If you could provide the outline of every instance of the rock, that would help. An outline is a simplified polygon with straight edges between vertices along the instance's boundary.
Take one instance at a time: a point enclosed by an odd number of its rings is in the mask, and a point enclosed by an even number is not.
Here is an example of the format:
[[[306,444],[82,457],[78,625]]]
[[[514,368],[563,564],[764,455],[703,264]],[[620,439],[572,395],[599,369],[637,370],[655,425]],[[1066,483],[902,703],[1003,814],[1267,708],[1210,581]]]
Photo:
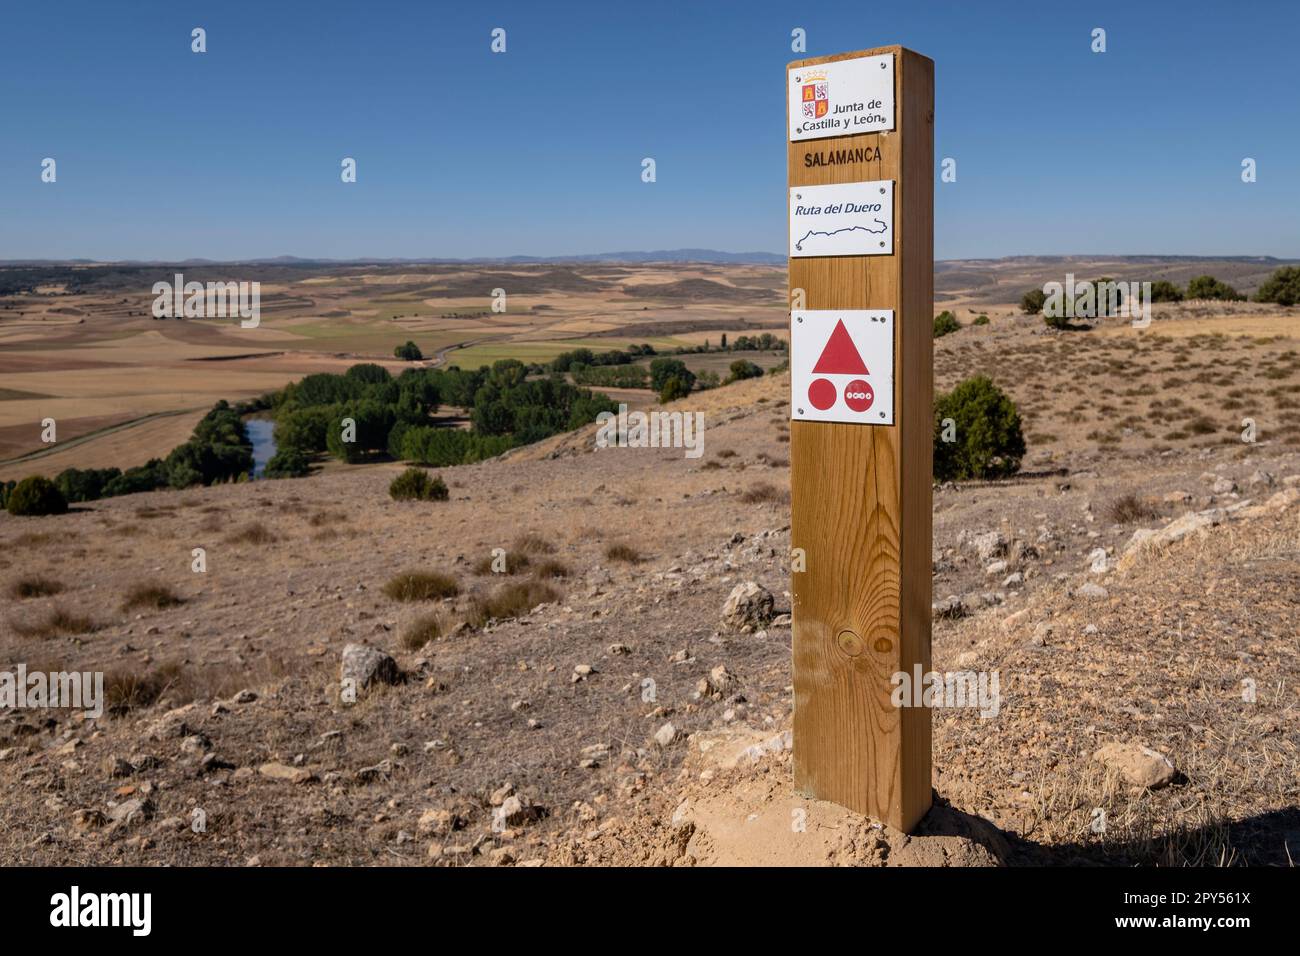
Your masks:
[[[1127,782],[1136,787],[1154,790],[1172,783],[1179,775],[1174,765],[1165,755],[1139,744],[1131,743],[1111,743],[1104,746],[1095,753],[1093,758],[1115,771]]]
[[[109,810],[109,819],[114,827],[129,827],[138,825],[152,818],[155,811],[154,803],[147,797],[126,800]]]
[[[1109,595],[1107,589],[1092,582],[1088,582],[1075,589],[1075,595],[1081,597],[1091,600],[1099,600],[1106,599]]]
[[[258,699],[258,695],[253,690],[245,689],[238,692],[231,700],[237,704],[246,704],[254,702]]]
[[[1022,572],[1017,571],[1007,576],[1003,581],[1001,586],[1004,588],[1018,587],[1022,585],[1024,581],[1024,576]]]
[[[135,773],[136,768],[132,763],[125,759],[120,757],[113,757],[109,764],[109,775],[113,778],[122,778],[130,776]]]
[[[968,614],[968,610],[962,600],[956,596],[950,596],[940,601],[932,603],[932,617],[936,619],[958,619],[964,617]]]
[[[1003,559],[999,559],[991,562],[985,568],[985,574],[990,576],[1006,574],[1009,566],[1007,561]]]
[[[1248,486],[1253,487],[1258,485],[1262,485],[1266,487],[1272,487],[1275,483],[1275,479],[1272,474],[1262,470],[1255,470],[1247,480]]]
[[[993,559],[1007,554],[1007,541],[1003,533],[999,531],[991,531],[985,533],[972,535],[967,539],[968,543],[975,551],[980,561],[986,563]]]
[[[672,723],[669,722],[662,725],[654,734],[654,739],[657,745],[662,748],[667,748],[677,741],[679,733]]]
[[[735,586],[726,600],[722,613],[722,620],[725,627],[734,631],[747,632],[759,629],[769,623],[773,616],[775,600],[770,591],[753,581],[747,581]]]
[[[1222,512],[1189,512],[1165,525],[1161,530],[1137,529],[1123,553],[1118,564],[1119,571],[1128,571],[1146,552],[1160,549],[1177,542],[1194,533],[1201,533],[1220,523]]]
[[[102,812],[96,809],[79,809],[74,813],[73,820],[75,826],[79,829],[96,829],[108,824],[108,817]]]
[[[511,796],[515,793],[515,789],[512,783],[506,783],[491,794],[489,799],[491,806],[501,806],[507,798]]]
[[[365,688],[375,682],[395,684],[400,681],[400,671],[394,659],[388,655],[368,645],[356,644],[349,644],[344,647],[340,669],[340,678],[345,681],[353,681],[356,687]]]
[[[1184,491],[1174,491],[1164,495],[1162,499],[1164,503],[1175,504],[1181,504],[1190,503],[1193,497],[1191,493]]]
[[[570,677],[571,683],[575,683],[583,681],[597,672],[595,668],[588,664],[576,664]]]
[[[516,827],[523,826],[541,819],[544,814],[543,808],[533,805],[517,795],[512,795],[503,802],[496,812],[496,820],[510,827]]]
[[[725,665],[720,664],[713,669],[708,677],[701,678],[697,684],[697,689],[702,697],[717,699],[724,698],[733,692],[739,682],[734,674],[727,669]]]
[[[417,836],[445,836],[455,830],[463,828],[464,822],[457,814],[450,810],[444,809],[428,809],[422,814],[417,823]]]
[[[612,656],[617,655],[626,655],[631,653],[630,649],[626,644],[620,643],[612,643],[607,648],[607,653]]]
[[[1230,478],[1224,477],[1219,477],[1213,484],[1211,490],[1214,495],[1226,495],[1237,491],[1238,487],[1235,481]]]
[[[302,784],[311,780],[314,776],[308,769],[301,767],[293,767],[278,763],[265,763],[258,768],[258,772],[263,776],[271,779],[284,781],[295,784]]]

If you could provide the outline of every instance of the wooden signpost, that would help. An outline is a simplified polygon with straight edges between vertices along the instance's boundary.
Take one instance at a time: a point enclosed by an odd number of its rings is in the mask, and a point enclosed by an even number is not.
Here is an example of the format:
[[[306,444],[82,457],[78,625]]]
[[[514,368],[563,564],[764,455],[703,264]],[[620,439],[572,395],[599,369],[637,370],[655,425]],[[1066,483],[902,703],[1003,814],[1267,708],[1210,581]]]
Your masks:
[[[931,715],[926,707],[894,707],[892,675],[930,671],[932,541],[933,61],[897,46],[795,61],[787,70],[790,210],[792,547],[804,553],[793,577],[794,759],[796,788],[910,832],[931,805]]]

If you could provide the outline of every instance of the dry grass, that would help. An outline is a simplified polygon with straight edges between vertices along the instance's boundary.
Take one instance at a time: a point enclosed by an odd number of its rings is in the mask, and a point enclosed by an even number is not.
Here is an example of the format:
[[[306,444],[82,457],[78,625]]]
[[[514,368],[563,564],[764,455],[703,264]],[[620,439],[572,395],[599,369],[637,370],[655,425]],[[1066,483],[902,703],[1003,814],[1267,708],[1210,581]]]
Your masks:
[[[229,697],[244,688],[262,685],[290,674],[290,667],[280,658],[265,658],[255,670],[230,665],[188,666],[178,662],[165,662],[151,669],[118,668],[105,674],[104,692],[106,711],[115,716],[121,716],[163,701],[174,708],[194,701]]]
[[[764,482],[752,486],[740,494],[740,499],[743,503],[750,504],[773,503],[782,504],[789,503],[790,495],[788,491],[779,488],[769,483]]]
[[[61,582],[45,577],[33,575],[19,578],[9,587],[9,595],[16,600],[50,596],[56,595],[64,590],[64,586]]]
[[[570,572],[567,565],[557,559],[548,559],[535,566],[533,574],[538,580],[567,578]]]
[[[468,622],[475,627],[481,627],[491,620],[504,620],[524,615],[538,605],[555,602],[559,599],[559,593],[545,583],[533,580],[504,584],[489,596],[476,596],[472,602],[467,617]]]
[[[606,547],[604,554],[607,560],[630,564],[637,564],[644,560],[643,556],[636,548],[624,543],[613,543]]]
[[[513,544],[513,550],[526,555],[545,555],[554,554],[557,549],[554,543],[533,532],[529,532],[517,537]]]
[[[1105,513],[1110,521],[1117,524],[1123,524],[1146,520],[1152,520],[1162,517],[1161,512],[1152,505],[1130,493],[1122,496],[1107,505]]]
[[[415,601],[434,600],[454,597],[460,593],[460,588],[455,579],[448,575],[437,572],[406,572],[396,576],[384,585],[383,591],[389,598],[400,601]]]
[[[247,544],[257,546],[267,545],[277,540],[277,536],[259,522],[253,522],[245,525],[228,536],[225,542],[233,544]]]
[[[52,609],[46,617],[38,621],[10,621],[14,632],[23,637],[34,637],[46,639],[68,635],[77,635],[91,633],[99,629],[99,625],[91,618],[60,607]]]
[[[431,641],[437,640],[445,631],[445,623],[442,615],[436,613],[423,615],[414,620],[400,635],[400,645],[406,649],[413,651],[418,650]]]
[[[121,611],[128,612],[141,608],[160,610],[181,605],[186,600],[164,584],[152,582],[142,582],[134,585],[129,589],[121,604]]]

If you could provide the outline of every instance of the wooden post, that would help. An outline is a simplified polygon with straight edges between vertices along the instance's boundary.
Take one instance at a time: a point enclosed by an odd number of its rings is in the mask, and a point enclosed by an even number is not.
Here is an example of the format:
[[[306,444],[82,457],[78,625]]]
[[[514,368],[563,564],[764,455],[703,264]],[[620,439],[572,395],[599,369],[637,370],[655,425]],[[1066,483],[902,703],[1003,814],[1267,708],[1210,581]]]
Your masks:
[[[793,62],[788,68],[788,153],[792,228],[789,269],[792,310],[792,548],[796,549],[793,578],[794,762],[796,788],[910,832],[931,806],[931,715],[926,707],[894,707],[892,675],[930,671],[932,546],[933,62],[915,52],[893,46]],[[883,200],[892,186],[892,222],[883,210],[851,222],[844,214],[860,208],[862,194]],[[861,91],[864,78],[879,81],[892,68],[892,102]],[[843,320],[857,349],[831,344],[826,331]],[[811,215],[810,201],[832,211],[821,230]],[[850,190],[799,192],[799,187],[856,183]],[[867,376],[844,382],[855,367],[874,365]],[[882,58],[847,67],[825,66],[868,57]],[[869,344],[869,335],[882,335],[883,346]],[[868,101],[866,111],[843,103]],[[835,404],[819,416],[818,410],[833,397]]]

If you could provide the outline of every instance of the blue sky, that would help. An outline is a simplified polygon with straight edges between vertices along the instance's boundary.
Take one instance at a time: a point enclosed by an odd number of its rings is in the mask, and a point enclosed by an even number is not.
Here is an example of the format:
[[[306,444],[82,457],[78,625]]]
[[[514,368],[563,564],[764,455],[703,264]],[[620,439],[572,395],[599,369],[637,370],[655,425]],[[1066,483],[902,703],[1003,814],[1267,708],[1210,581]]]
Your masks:
[[[785,242],[784,70],[794,27],[807,30],[808,57],[900,42],[936,60],[936,156],[957,159],[957,183],[935,183],[937,258],[1080,253],[1300,256],[1300,4],[1288,3],[1115,3],[735,2],[573,3],[315,2],[51,1],[0,6],[0,258],[464,257],[689,247],[780,252]],[[190,30],[207,29],[208,53],[190,53]],[[357,159],[358,183],[340,183],[340,161]],[[1241,158],[1257,159],[1258,182],[1241,183]],[[1107,29],[1107,53],[1090,52],[1092,28]],[[507,30],[507,53],[490,53],[490,31]],[[45,156],[58,162],[57,184],[39,181]],[[657,183],[641,182],[641,159],[656,159]]]

